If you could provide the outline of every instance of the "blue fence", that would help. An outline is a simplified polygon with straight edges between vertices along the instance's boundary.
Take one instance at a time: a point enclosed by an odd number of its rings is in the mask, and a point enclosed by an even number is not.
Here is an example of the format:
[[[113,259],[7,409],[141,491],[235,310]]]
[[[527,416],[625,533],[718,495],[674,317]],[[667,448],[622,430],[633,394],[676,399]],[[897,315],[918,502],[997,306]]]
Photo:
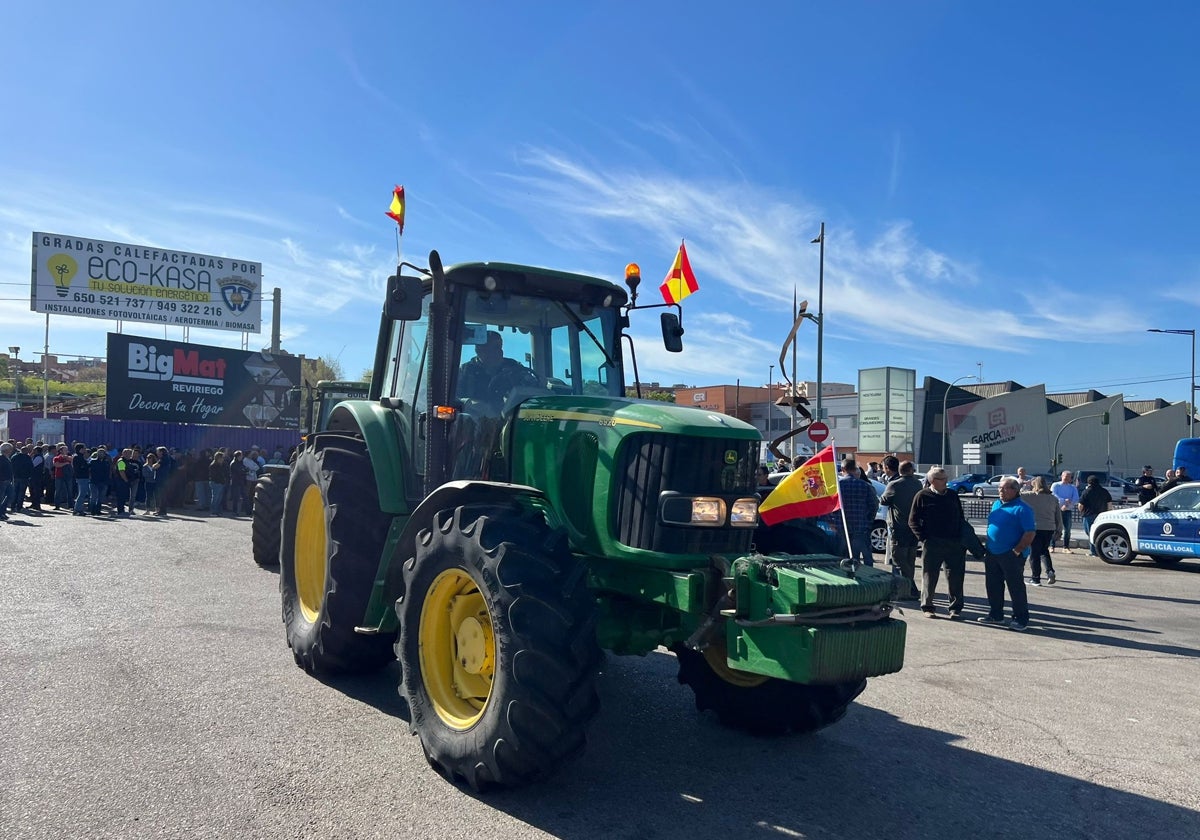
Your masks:
[[[140,444],[142,448],[164,446],[182,451],[225,448],[247,450],[254,446],[269,453],[277,449],[286,454],[290,448],[300,444],[300,432],[293,430],[266,429],[141,421],[110,420],[100,416],[56,415],[52,413],[49,417],[63,420],[63,440],[70,445],[77,441],[93,447],[105,444],[119,448]],[[33,437],[34,419],[41,420],[41,413],[9,411],[8,416],[9,436],[21,440]]]

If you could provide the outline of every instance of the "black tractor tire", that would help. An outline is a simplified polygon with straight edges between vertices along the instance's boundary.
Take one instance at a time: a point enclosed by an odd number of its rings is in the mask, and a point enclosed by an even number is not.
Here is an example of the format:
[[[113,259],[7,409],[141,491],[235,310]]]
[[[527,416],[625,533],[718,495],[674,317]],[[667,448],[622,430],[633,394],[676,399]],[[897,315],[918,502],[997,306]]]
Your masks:
[[[258,566],[265,568],[277,568],[280,563],[281,531],[287,483],[283,473],[268,470],[259,477],[256,483],[253,497],[252,542],[253,559]]]
[[[380,511],[375,479],[364,443],[349,436],[321,449],[305,449],[297,458],[290,477],[282,518],[280,583],[283,621],[296,664],[313,674],[359,673],[377,670],[392,661],[394,634],[359,634],[354,631],[364,615],[390,524],[390,516]]]
[[[1101,559],[1106,563],[1116,565],[1127,565],[1132,562],[1136,555],[1132,548],[1129,536],[1121,527],[1114,526],[1103,528],[1097,532],[1095,540],[1095,548]]]
[[[416,539],[415,554],[403,565],[404,593],[395,603],[400,626],[395,654],[401,665],[400,694],[409,706],[411,731],[419,736],[428,763],[447,780],[479,792],[498,787],[513,788],[547,776],[585,747],[585,730],[600,708],[595,682],[601,654],[597,643],[595,603],[586,585],[586,566],[570,554],[564,533],[550,529],[541,514],[510,506],[475,504],[440,511]]]
[[[719,663],[715,668],[709,657],[721,662],[725,655],[723,646],[708,648],[709,656],[680,644],[671,647],[679,662],[678,682],[690,686],[694,693],[698,711],[714,710],[722,725],[757,735],[801,734],[815,731],[838,721],[844,716],[849,705],[866,687],[866,679],[831,685],[806,685],[734,671]]]

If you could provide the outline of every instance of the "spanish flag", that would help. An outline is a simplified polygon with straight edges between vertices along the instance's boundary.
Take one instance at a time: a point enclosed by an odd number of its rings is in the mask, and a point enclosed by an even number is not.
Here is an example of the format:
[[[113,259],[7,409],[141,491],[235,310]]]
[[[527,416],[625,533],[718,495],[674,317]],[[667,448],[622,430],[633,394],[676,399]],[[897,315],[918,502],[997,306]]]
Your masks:
[[[405,218],[405,195],[403,186],[395,186],[389,210],[385,213],[396,222],[399,228],[399,233],[403,233],[404,222]]]
[[[667,304],[675,304],[680,302],[685,298],[698,290],[698,283],[692,271],[685,247],[682,241],[670,270],[664,282],[659,288]]]
[[[840,509],[834,447],[830,446],[823,449],[782,480],[760,505],[759,516],[766,525],[774,525],[791,519],[819,516]]]

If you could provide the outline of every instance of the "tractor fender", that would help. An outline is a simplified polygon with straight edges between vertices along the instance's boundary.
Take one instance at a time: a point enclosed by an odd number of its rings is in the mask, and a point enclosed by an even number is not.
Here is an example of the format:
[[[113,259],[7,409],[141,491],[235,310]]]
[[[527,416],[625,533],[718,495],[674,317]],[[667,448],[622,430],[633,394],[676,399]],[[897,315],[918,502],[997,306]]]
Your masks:
[[[328,445],[335,436],[349,434],[361,437],[366,445],[376,483],[381,512],[394,515],[408,513],[410,505],[406,497],[406,467],[412,463],[405,446],[407,422],[401,413],[368,400],[347,400],[339,403],[329,417],[327,428],[314,435],[310,435],[306,444],[318,448]]]
[[[444,484],[423,500],[407,519],[397,539],[393,542],[389,540],[389,550],[385,550],[386,572],[380,579],[384,587],[372,601],[379,606],[378,612],[370,609],[366,623],[385,631],[395,628],[397,621],[393,605],[403,592],[403,564],[414,555],[417,535],[423,530],[432,526],[435,514],[444,509],[473,504],[506,505],[515,504],[530,508],[541,507],[551,527],[562,526],[543,503],[546,497],[542,490],[531,486],[482,480],[458,480]]]

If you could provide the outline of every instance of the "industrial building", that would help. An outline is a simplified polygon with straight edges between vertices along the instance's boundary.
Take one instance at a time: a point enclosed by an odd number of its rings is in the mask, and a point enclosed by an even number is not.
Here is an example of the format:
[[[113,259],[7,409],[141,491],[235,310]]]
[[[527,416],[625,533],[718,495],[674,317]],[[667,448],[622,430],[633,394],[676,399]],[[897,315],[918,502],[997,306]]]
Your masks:
[[[1123,394],[1105,394],[1096,390],[1048,394],[1043,384],[1027,386],[1011,381],[952,385],[934,377],[925,377],[921,387],[915,387],[916,370],[890,367],[860,370],[858,388],[844,383],[823,383],[822,417],[839,452],[856,453],[860,461],[877,460],[890,452],[924,466],[943,462],[958,472],[1010,472],[1022,465],[1031,472],[1096,469],[1132,478],[1148,463],[1160,474],[1170,465],[1176,440],[1188,436],[1188,404],[1160,399],[1126,400]],[[726,413],[754,424],[768,441],[788,431],[798,421],[791,412],[786,385],[778,384],[770,388],[723,385],[675,388],[676,402]],[[815,415],[816,382],[800,382],[796,391],[809,399],[809,410]],[[964,464],[963,444],[979,444],[980,465]],[[795,454],[806,455],[813,444],[801,434],[795,440]],[[785,443],[782,451],[792,455],[792,447]]]

